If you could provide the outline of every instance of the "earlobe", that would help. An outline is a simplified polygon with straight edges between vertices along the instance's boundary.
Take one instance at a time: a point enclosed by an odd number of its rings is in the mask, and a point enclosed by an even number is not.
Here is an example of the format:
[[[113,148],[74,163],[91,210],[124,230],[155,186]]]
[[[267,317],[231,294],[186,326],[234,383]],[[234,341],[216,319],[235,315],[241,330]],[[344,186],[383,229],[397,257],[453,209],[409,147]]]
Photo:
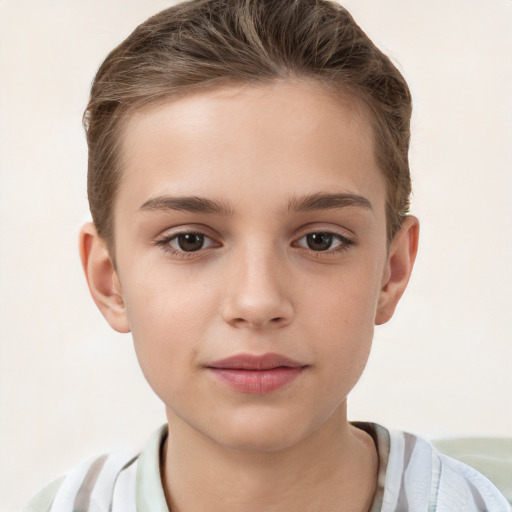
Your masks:
[[[417,218],[409,215],[404,221],[401,228],[397,233],[391,244],[389,255],[385,270],[383,276],[383,280],[374,324],[379,325],[385,323],[391,318],[400,299],[405,290],[411,274],[416,256],[418,247],[419,229],[419,222]]]
[[[128,321],[120,283],[106,244],[99,236],[93,223],[86,223],[80,231],[79,243],[80,257],[91,295],[100,311],[114,330],[123,333],[131,332]]]

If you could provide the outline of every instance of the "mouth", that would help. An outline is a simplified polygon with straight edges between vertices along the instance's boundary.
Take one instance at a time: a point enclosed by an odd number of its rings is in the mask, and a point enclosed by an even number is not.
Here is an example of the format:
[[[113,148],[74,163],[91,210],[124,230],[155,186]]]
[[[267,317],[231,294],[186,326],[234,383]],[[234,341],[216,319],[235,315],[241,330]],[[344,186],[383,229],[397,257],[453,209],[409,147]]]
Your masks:
[[[279,389],[289,384],[297,378],[309,365],[301,363],[287,357],[277,354],[270,353],[259,356],[248,354],[240,354],[208,364],[207,368],[215,377],[235,391],[253,394],[265,394]]]

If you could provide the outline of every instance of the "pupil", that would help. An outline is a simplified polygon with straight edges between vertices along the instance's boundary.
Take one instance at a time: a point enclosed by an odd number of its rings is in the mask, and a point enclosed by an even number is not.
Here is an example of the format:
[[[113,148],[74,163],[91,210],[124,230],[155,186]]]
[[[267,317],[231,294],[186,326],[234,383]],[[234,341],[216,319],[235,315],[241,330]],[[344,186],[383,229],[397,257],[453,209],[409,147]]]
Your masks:
[[[191,252],[199,250],[202,248],[204,241],[204,235],[192,233],[188,233],[186,234],[182,234],[178,236],[178,244],[180,248],[184,251]]]
[[[323,233],[313,233],[307,235],[307,244],[310,249],[318,251],[323,251],[328,250],[331,246],[333,238],[333,234]]]

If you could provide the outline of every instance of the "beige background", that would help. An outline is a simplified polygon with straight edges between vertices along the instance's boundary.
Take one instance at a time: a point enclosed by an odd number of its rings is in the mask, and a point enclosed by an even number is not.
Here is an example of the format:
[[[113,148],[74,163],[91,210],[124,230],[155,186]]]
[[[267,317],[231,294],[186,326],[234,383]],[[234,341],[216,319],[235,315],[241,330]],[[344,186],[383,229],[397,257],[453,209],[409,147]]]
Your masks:
[[[136,363],[129,337],[112,333],[89,298],[76,251],[77,230],[88,215],[85,190],[86,149],[80,121],[92,76],[105,54],[145,18],[172,3],[164,0],[0,0],[0,469],[0,511],[17,511],[34,491],[88,455],[120,445],[141,446],[164,418],[162,407],[147,386]],[[417,267],[409,289],[393,321],[377,330],[374,348],[366,373],[351,397],[351,419],[371,420],[430,437],[449,435],[479,435],[512,436],[511,378],[512,340],[510,325],[512,296],[512,0],[350,0],[344,3],[377,44],[398,62],[410,84],[415,100],[411,159],[415,189],[413,211],[422,221],[422,240]]]

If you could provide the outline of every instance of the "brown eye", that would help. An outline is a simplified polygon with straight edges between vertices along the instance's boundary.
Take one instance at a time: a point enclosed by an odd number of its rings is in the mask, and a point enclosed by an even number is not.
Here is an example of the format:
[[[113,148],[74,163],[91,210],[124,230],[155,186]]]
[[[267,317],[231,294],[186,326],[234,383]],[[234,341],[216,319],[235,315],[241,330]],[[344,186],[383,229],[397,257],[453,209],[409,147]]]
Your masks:
[[[175,242],[182,251],[189,252],[194,252],[199,250],[203,248],[205,240],[205,235],[198,233],[185,233],[176,235]]]
[[[294,243],[293,245],[316,252],[337,252],[350,247],[353,243],[353,241],[337,233],[325,232],[318,231],[320,232],[312,232],[303,236]]]
[[[162,237],[162,238],[156,241],[156,245],[160,247],[166,252],[177,258],[184,257],[187,255],[191,256],[195,253],[201,254],[204,250],[219,247],[223,244],[220,244],[210,237],[200,232],[190,232],[184,231]]]
[[[334,235],[330,233],[323,233],[311,233],[306,236],[306,243],[308,248],[315,251],[325,251],[331,248],[334,240]]]

